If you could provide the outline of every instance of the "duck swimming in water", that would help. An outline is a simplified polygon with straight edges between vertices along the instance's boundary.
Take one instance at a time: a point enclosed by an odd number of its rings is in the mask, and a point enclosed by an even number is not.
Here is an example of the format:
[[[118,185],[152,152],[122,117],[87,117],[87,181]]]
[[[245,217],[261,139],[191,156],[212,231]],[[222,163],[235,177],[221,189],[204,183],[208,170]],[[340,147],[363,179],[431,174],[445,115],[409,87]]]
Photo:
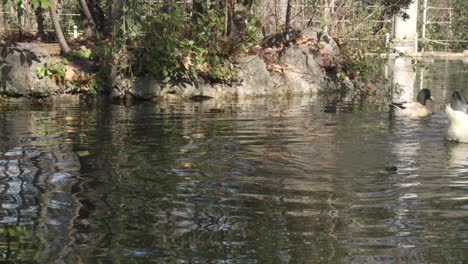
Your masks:
[[[426,100],[434,100],[429,89],[425,88],[418,93],[416,102],[392,103],[390,105],[390,111],[391,115],[399,117],[423,118],[430,116],[432,112],[426,105]]]
[[[447,139],[449,140],[461,142],[468,143],[468,105],[465,99],[461,93],[456,91],[452,94],[451,103],[446,106],[446,112],[448,119],[448,126]]]

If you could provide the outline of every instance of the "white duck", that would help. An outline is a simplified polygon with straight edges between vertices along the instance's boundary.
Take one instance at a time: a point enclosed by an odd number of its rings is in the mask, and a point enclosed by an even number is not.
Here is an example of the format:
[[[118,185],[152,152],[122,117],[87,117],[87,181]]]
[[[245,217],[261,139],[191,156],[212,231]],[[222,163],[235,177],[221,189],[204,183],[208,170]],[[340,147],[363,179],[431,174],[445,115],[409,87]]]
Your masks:
[[[424,118],[430,116],[432,112],[426,105],[426,100],[434,100],[429,89],[425,88],[418,93],[416,102],[392,103],[390,105],[390,114],[394,116],[401,117],[420,118]]]
[[[452,96],[450,104],[446,106],[446,112],[448,119],[448,130],[447,137],[449,140],[461,142],[468,143],[468,106],[466,101],[462,94],[457,91],[455,91]]]

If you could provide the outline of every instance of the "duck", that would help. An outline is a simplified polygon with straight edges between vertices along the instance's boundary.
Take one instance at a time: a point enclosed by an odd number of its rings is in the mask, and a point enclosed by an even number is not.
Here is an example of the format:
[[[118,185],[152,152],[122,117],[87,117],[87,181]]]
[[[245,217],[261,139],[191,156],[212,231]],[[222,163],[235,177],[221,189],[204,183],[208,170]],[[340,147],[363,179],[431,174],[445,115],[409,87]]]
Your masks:
[[[465,99],[461,93],[456,90],[452,95],[450,104],[446,104],[446,112],[448,120],[448,124],[447,139],[453,141],[468,143],[468,105]]]
[[[390,103],[390,111],[391,115],[399,117],[423,118],[430,116],[432,112],[426,105],[426,101],[429,100],[435,101],[431,94],[430,90],[428,88],[424,88],[418,93],[416,102]]]

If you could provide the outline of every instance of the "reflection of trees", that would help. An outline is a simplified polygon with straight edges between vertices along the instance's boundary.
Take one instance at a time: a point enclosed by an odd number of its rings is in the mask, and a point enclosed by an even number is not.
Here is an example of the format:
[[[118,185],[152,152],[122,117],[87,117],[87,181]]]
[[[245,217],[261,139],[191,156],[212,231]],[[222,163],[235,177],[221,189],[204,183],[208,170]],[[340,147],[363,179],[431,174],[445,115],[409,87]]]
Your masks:
[[[0,234],[1,253],[4,261],[49,261],[59,258],[61,253],[66,251],[67,245],[72,242],[71,231],[72,223],[77,214],[76,210],[79,206],[71,191],[80,167],[78,159],[67,144],[62,143],[63,138],[57,137],[57,128],[62,129],[64,120],[50,120],[50,116],[42,117],[43,112],[19,111],[11,116],[4,114],[0,117],[0,130],[4,133],[0,146],[0,205]]]
[[[126,108],[120,107],[98,111],[96,118],[99,129],[89,129],[93,143],[88,150],[93,154],[82,159],[82,172],[92,180],[82,185],[86,192],[80,193],[80,200],[83,205],[76,227],[80,230],[73,254],[89,262],[95,262],[100,258],[123,261],[137,257],[151,262],[180,260],[205,262],[209,260],[226,261],[247,261],[251,260],[282,261],[313,258],[332,251],[329,235],[320,235],[324,229],[331,230],[335,224],[327,222],[331,208],[327,200],[333,191],[326,181],[322,187],[309,184],[306,179],[293,179],[300,167],[305,167],[307,176],[312,181],[322,177],[327,181],[330,175],[316,175],[314,169],[330,157],[326,152],[333,126],[326,126],[327,120],[310,121],[307,114],[287,121],[281,117],[289,115],[288,111],[301,111],[301,107],[295,108],[286,101],[278,103],[272,111],[251,111],[255,105],[245,107],[249,114],[243,115],[242,110],[220,114],[211,106],[187,104],[171,110],[165,106],[143,103]],[[310,159],[321,154],[322,159]],[[309,232],[304,240],[304,228]],[[301,127],[296,131],[290,127]],[[258,107],[264,107],[263,101]]]

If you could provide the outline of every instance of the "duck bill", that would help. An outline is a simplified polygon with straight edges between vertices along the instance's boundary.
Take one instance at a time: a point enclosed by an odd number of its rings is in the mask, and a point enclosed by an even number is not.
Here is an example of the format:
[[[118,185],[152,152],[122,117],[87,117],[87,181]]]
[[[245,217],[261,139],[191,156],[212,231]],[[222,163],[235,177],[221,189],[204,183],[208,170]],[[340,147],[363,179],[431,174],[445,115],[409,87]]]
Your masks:
[[[436,101],[434,97],[432,95],[429,99],[429,100]]]

